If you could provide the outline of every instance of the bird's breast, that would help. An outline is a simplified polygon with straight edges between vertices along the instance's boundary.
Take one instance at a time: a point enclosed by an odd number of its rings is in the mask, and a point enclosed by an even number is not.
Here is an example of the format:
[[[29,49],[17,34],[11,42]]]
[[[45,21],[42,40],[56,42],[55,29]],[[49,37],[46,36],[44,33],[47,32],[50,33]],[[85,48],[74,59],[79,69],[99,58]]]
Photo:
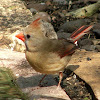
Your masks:
[[[48,74],[54,74],[60,72],[58,71],[63,71],[70,59],[70,56],[65,57],[61,58],[56,54],[54,53],[48,52],[50,53],[46,52],[45,53],[41,52],[43,53],[39,52],[28,52],[27,50],[26,54],[26,58],[30,64],[33,68],[35,70],[38,72]]]

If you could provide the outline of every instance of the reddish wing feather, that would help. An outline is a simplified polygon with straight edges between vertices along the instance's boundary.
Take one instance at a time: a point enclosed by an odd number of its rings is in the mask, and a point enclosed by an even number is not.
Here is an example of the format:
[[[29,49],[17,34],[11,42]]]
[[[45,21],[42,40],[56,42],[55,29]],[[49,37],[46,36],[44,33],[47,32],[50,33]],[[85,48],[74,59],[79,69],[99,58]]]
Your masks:
[[[65,51],[62,55],[60,55],[61,58],[66,56],[69,55],[73,54],[78,47],[79,46],[75,46],[69,50]]]
[[[82,29],[83,29],[84,26],[81,26],[80,28],[74,31],[70,37],[72,38],[76,36],[76,35],[80,33],[79,31]]]
[[[87,34],[87,32],[94,26],[90,25],[92,26],[83,26],[81,27],[77,30],[71,35],[71,40],[73,40],[73,44],[72,43],[70,47],[70,45],[66,45],[66,49],[65,50],[60,56],[61,58],[68,55],[75,53],[74,52],[78,47],[79,46],[75,46],[74,43],[78,40],[83,36],[86,34]],[[67,40],[66,42],[68,42]]]
[[[88,32],[93,26],[92,24],[91,26],[85,25],[87,26],[83,26],[81,27],[77,30],[71,35],[71,39],[75,42],[74,43],[77,41],[83,36],[88,33]]]

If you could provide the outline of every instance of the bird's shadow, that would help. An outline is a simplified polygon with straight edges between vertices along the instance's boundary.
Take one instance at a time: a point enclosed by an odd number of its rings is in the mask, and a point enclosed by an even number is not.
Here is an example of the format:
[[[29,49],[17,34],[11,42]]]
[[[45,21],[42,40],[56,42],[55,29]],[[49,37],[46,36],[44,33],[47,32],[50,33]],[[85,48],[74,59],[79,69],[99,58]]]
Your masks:
[[[28,77],[22,76],[19,77],[16,81],[20,86],[22,88],[34,87],[39,86],[40,81],[43,77],[45,75],[39,74],[34,74],[36,75],[32,74],[34,75]],[[58,83],[54,80],[54,76],[56,75],[47,75],[43,80],[41,83],[41,86],[45,87],[50,86],[58,85]],[[25,60],[24,60],[19,64],[16,66],[20,68],[18,69],[22,69],[27,70],[27,68],[31,68],[30,67],[29,63]],[[80,66],[76,65],[69,65],[67,68],[68,69],[72,69],[70,70],[74,71]],[[33,68],[32,70],[34,70]]]
[[[44,75],[36,75],[34,76],[26,77],[20,76],[17,80],[17,82],[20,86],[22,88],[34,87],[38,86],[45,87],[50,86],[57,85],[57,82],[54,80],[53,75],[47,75],[43,80],[39,86],[40,81]]]

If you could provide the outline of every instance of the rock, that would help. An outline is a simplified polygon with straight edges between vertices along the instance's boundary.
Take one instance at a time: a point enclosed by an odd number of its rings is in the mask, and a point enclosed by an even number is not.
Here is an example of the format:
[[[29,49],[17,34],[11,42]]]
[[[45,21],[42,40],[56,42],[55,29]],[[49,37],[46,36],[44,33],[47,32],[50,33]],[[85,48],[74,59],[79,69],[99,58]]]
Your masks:
[[[93,45],[93,41],[90,39],[84,39],[80,41],[79,44],[80,46],[89,45]]]
[[[59,30],[64,30],[62,31],[67,32],[71,33],[75,31],[75,30],[83,25],[86,25],[90,23],[90,20],[88,19],[79,19],[77,20],[66,22],[61,26],[60,26]]]
[[[34,1],[31,1],[27,3],[26,6],[28,9],[34,8],[36,11],[45,11],[47,9],[47,5],[44,3],[34,3]]]
[[[78,42],[80,48],[83,49],[87,50],[88,51],[94,51],[95,50],[95,46],[92,40],[90,39],[83,39]]]
[[[96,50],[96,46],[94,45],[85,45],[80,48],[83,49],[84,49],[88,51],[95,51]]]
[[[2,48],[6,49],[10,48],[9,45],[11,42],[11,40],[7,39],[4,35],[1,40],[0,38],[0,48]]]
[[[55,86],[51,86],[48,88],[49,87],[44,87],[37,90],[34,90],[34,95],[31,97],[34,98],[37,100],[72,100],[70,99],[69,98],[66,94],[64,94],[61,88],[56,89],[58,88]],[[58,93],[58,91],[59,91],[59,92]],[[38,95],[37,96],[37,94],[38,94]],[[32,99],[31,98],[31,100],[32,100]]]
[[[0,3],[0,16],[1,14],[0,19],[0,47],[5,48],[12,48],[14,44],[14,42],[12,38],[13,33],[16,33],[17,30],[20,30],[27,26],[29,23],[33,21],[32,15],[30,11],[27,9],[26,8],[23,2],[19,0],[5,0],[7,1],[2,0]],[[2,34],[3,36],[3,37],[1,36]]]
[[[100,52],[100,39],[84,39],[80,41],[79,41],[78,45],[79,43],[79,47],[81,47],[81,48],[86,50],[89,51],[96,51]]]
[[[95,46],[96,45],[100,45],[100,39],[92,39],[92,40]]]
[[[71,33],[67,33],[62,31],[58,31],[57,33],[58,39],[62,39],[60,38],[66,39],[70,37]]]
[[[65,0],[53,0],[53,2],[63,5],[66,5],[67,3],[67,1]]]
[[[21,52],[25,52],[26,48],[24,42],[14,36],[20,33],[22,32],[18,30],[17,31],[11,34],[12,35],[8,35],[5,37],[11,41],[11,44],[10,42],[9,46],[11,49],[12,50],[18,51]]]
[[[98,24],[95,24],[93,28],[93,32],[94,32],[97,39],[100,39],[100,23],[96,23]]]
[[[68,65],[75,65],[73,66],[78,65],[80,66],[74,71],[76,75],[77,75],[88,84],[89,84],[93,91],[97,99],[98,100],[100,100],[100,53],[98,52],[86,51],[82,50],[80,51],[78,50],[72,57],[72,58]],[[88,56],[91,60],[87,61],[89,60],[87,60]],[[93,100],[95,100],[94,98]]]
[[[56,33],[54,29],[52,24],[45,21],[41,21],[41,24],[44,26],[42,27],[46,37],[48,37],[50,39],[57,39],[58,38]]]
[[[99,19],[100,21],[100,14],[98,14],[97,19]]]
[[[35,10],[37,9],[31,8],[29,9],[32,14],[33,15],[34,15],[39,11]]]
[[[100,51],[100,45],[96,45],[96,49],[99,53]]]
[[[0,35],[0,40],[4,39],[3,38],[3,34]]]
[[[18,0],[6,0],[8,1],[3,2],[5,1],[0,2],[0,7],[1,5],[0,9],[1,13],[0,13],[2,16],[1,15],[2,18],[0,20],[1,24],[0,22],[0,28],[1,26],[0,31],[4,31],[3,30],[5,31],[9,28],[15,27],[13,26],[20,27],[21,28],[25,26],[32,21],[32,16],[29,10],[27,10],[23,3],[24,2],[22,2],[19,0],[17,1],[19,2],[15,2]],[[16,10],[16,14],[15,12]]]
[[[52,0],[46,0],[46,2],[47,6],[48,6],[52,5],[51,1],[52,3]]]
[[[44,12],[38,12],[32,17],[35,19],[41,18],[41,19],[50,23],[51,22],[51,18],[48,13]]]

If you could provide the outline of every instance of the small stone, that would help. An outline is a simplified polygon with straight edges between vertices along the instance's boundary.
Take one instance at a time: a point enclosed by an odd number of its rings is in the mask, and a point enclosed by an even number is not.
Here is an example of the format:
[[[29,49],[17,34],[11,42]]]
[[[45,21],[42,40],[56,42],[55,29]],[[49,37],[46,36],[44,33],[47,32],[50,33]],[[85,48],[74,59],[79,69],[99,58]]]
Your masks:
[[[96,39],[100,39],[100,23],[96,23],[93,28],[93,31],[96,37]]]
[[[20,74],[16,74],[17,78],[19,75]]]
[[[87,61],[90,61],[92,59],[88,57],[87,56]]]
[[[95,45],[85,45],[80,48],[83,49],[84,49],[88,51],[95,51],[96,47]]]
[[[63,5],[67,4],[67,0],[53,0],[53,2],[55,2],[59,4]]]
[[[92,40],[95,46],[96,45],[100,45],[100,39],[92,39]]]
[[[74,73],[73,78],[76,79],[76,75]]]
[[[36,19],[41,18],[41,19],[50,23],[51,22],[51,18],[48,13],[44,12],[39,12],[37,13],[33,16],[35,20]]]
[[[81,46],[89,45],[93,45],[93,41],[90,39],[84,39],[80,41],[79,44]]]
[[[96,45],[96,49],[99,53],[100,51],[100,45]]]
[[[26,6],[28,9],[33,8],[38,11],[45,11],[47,9],[47,5],[44,3],[34,3],[34,1],[30,1]]]
[[[98,14],[97,19],[99,19],[100,21],[100,14]]]

